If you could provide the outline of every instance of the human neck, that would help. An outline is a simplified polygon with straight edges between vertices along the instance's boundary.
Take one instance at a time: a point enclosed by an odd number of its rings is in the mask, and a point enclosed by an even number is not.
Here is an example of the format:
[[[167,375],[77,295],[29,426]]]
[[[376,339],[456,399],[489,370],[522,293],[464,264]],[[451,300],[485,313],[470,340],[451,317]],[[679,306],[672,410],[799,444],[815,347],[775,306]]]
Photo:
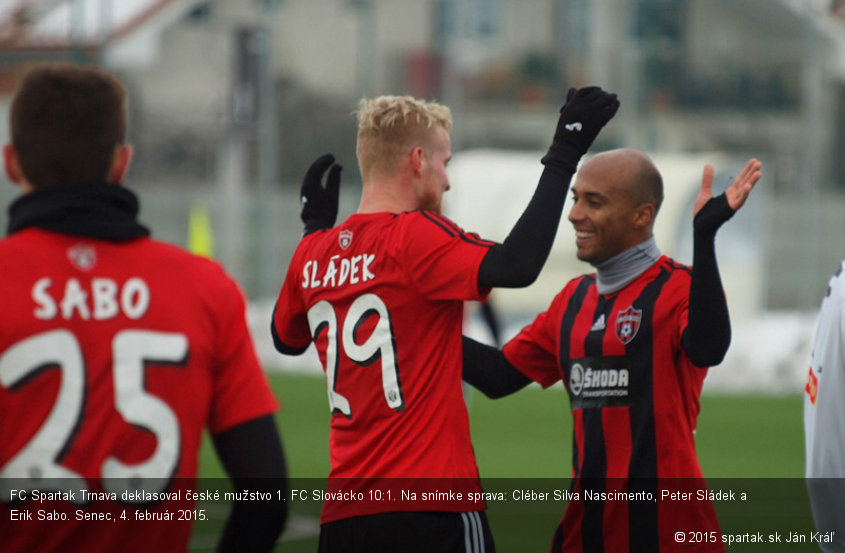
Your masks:
[[[638,277],[656,262],[660,258],[661,254],[653,235],[644,241],[612,257],[596,266],[597,279],[596,283],[599,294],[610,294],[622,289]]]
[[[65,184],[40,187],[27,194],[20,195],[9,207],[8,235],[29,228],[36,228],[69,235],[113,241],[124,241],[149,235],[149,230],[137,221],[139,206],[137,197],[129,190],[121,186],[114,186],[103,183]]]
[[[357,213],[362,214],[383,212],[400,213],[417,209],[417,203],[413,193],[413,187],[409,184],[404,183],[401,179],[394,179],[376,178],[366,180],[363,185],[361,201]]]

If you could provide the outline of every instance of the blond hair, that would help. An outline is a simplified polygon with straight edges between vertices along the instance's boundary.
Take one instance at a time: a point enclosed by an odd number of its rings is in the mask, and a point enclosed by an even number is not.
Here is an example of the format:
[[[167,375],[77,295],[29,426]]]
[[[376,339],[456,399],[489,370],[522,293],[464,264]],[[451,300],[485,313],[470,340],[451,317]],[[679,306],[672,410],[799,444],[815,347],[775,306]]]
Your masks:
[[[397,169],[403,157],[415,146],[428,147],[432,128],[439,125],[448,132],[452,129],[451,113],[449,108],[440,104],[417,99],[410,96],[395,96],[385,95],[370,99],[361,99],[357,113],[358,121],[357,154],[362,176],[366,177],[370,172],[391,173]]]

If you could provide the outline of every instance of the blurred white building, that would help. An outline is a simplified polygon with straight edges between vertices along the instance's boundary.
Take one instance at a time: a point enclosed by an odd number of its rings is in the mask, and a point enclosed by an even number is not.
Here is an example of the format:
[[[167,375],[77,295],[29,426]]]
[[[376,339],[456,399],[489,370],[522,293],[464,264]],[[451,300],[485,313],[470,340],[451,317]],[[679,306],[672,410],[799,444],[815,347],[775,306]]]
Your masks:
[[[684,157],[703,152],[726,152],[731,160],[757,156],[766,163],[762,188],[772,195],[760,223],[763,272],[754,298],[768,308],[815,308],[828,275],[845,251],[817,237],[842,235],[845,168],[836,155],[845,147],[845,58],[841,2],[821,0],[311,0],[0,0],[0,105],[12,90],[23,62],[45,59],[86,60],[110,66],[129,84],[133,98],[132,138],[138,152],[131,183],[149,197],[148,218],[168,238],[183,242],[188,209],[198,196],[209,206],[215,228],[224,235],[219,254],[254,297],[268,295],[298,236],[295,184],[310,160],[326,151],[334,151],[346,166],[343,204],[347,214],[357,202],[353,111],[360,96],[389,92],[439,98],[455,111],[454,150],[489,148],[537,152],[545,148],[567,87],[595,83],[619,92],[623,109],[600,137],[596,148],[624,146]]]

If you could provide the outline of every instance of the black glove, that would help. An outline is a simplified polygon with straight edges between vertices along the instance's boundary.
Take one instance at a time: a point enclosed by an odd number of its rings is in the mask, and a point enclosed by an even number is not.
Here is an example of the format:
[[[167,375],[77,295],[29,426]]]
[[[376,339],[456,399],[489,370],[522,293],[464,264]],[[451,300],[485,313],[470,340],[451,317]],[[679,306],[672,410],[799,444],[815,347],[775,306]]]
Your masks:
[[[337,217],[340,180],[342,166],[334,163],[336,158],[330,153],[320,157],[313,162],[306,173],[301,186],[301,218],[304,224],[303,237],[319,230],[331,228],[335,223]],[[322,184],[322,179],[329,168],[325,189]]]
[[[570,172],[574,172],[581,157],[589,148],[603,126],[614,116],[620,105],[616,94],[609,93],[595,86],[578,89],[570,88],[568,92],[566,102],[560,111],[560,115],[552,144],[548,152],[541,160],[543,164],[559,167]]]
[[[719,228],[736,213],[730,206],[724,193],[717,196],[710,198],[698,212],[695,216],[693,221],[694,233],[703,236],[714,235]]]

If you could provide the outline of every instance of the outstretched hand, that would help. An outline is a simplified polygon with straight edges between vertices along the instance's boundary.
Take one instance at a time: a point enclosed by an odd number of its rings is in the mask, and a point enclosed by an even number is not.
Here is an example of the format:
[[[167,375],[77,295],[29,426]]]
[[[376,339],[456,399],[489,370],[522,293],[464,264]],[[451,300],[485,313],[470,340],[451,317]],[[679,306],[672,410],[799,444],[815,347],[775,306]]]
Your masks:
[[[742,207],[754,186],[760,178],[762,174],[761,170],[762,164],[759,160],[752,158],[747,163],[743,170],[734,180],[724,193],[729,207],[734,213]],[[697,215],[708,201],[713,197],[712,188],[714,177],[714,167],[708,164],[704,168],[701,187],[694,204],[693,214]]]
[[[322,156],[314,161],[305,174],[301,187],[301,218],[304,224],[304,235],[323,229],[331,228],[335,223],[338,211],[341,165],[335,163],[335,157],[330,153]],[[328,169],[325,188],[322,184],[323,177]]]

